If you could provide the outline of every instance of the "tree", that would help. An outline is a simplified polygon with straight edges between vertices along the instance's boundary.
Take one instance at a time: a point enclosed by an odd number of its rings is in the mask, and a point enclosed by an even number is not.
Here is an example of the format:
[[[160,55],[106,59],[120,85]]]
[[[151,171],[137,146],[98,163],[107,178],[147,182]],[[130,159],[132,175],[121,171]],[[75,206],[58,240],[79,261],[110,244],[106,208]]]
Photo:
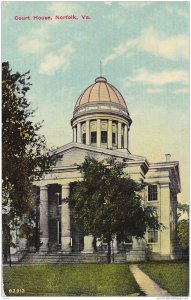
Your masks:
[[[178,203],[178,218],[182,217],[184,214],[184,218],[178,221],[177,228],[177,237],[178,245],[183,252],[183,253],[188,254],[189,246],[189,205],[185,204]]]
[[[111,242],[116,235],[119,241],[123,241],[128,236],[134,236],[138,238],[142,238],[148,228],[156,230],[160,229],[163,226],[158,221],[156,210],[150,206],[144,208],[140,194],[145,185],[136,182],[124,173],[125,162],[119,163],[114,159],[106,161],[98,161],[94,158],[86,157],[84,162],[80,165],[78,167],[83,176],[83,181],[76,183],[71,192],[70,196],[67,200],[70,204],[74,221],[79,227],[83,229],[85,236],[90,234],[102,241],[106,240],[108,245],[108,262],[110,262],[111,246]]]
[[[45,137],[38,133],[43,123],[34,123],[32,119],[34,116],[34,111],[31,107],[30,102],[27,97],[27,93],[31,87],[29,71],[23,74],[17,73],[12,74],[8,61],[7,62],[2,63],[2,177],[3,181],[2,188],[3,210],[6,215],[7,224],[12,228],[22,223],[23,218],[30,221],[34,211],[35,201],[33,194],[33,181],[40,179],[43,173],[50,169],[55,160],[55,156],[51,154],[51,150],[48,149],[46,145]]]

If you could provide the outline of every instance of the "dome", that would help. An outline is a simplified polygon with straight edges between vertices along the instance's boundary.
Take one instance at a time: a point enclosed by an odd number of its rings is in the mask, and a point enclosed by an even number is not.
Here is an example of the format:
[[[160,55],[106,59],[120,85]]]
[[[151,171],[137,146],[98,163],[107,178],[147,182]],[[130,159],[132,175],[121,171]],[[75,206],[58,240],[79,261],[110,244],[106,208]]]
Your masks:
[[[91,85],[86,89],[83,92],[78,99],[76,103],[71,121],[71,125],[73,130],[73,141],[79,143],[85,144],[100,148],[115,149],[121,151],[128,151],[128,139],[129,141],[128,133],[132,121],[128,112],[126,102],[121,94],[114,86],[107,82],[107,79],[103,77],[99,77],[95,79],[95,83]]]
[[[85,105],[99,103],[111,103],[116,105],[126,110],[127,112],[127,106],[125,101],[123,97],[119,91],[113,86],[109,83],[108,83],[106,78],[102,77],[99,77],[95,79],[95,83],[91,85],[86,89],[83,92],[78,99],[75,106],[75,109]]]

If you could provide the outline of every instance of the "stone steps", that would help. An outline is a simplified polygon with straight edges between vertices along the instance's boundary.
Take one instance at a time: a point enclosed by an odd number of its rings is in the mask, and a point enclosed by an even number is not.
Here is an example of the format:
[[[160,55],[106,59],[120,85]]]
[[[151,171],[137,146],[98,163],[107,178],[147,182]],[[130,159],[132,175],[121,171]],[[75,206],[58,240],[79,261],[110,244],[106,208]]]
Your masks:
[[[42,253],[39,252],[35,253],[28,253],[20,262],[20,264],[50,264],[50,263],[54,264],[59,263],[59,264],[66,263],[107,263],[107,255],[106,253],[102,254],[98,253],[91,253],[93,254],[87,253],[73,253],[69,254],[61,253]],[[122,263],[126,262],[125,255],[119,254],[115,254],[114,257],[114,262],[117,263]],[[112,263],[113,262],[113,258],[111,258]]]
[[[107,258],[106,254],[72,254],[65,254],[53,253],[49,253],[43,254],[45,253],[40,253],[30,254],[30,253],[20,262],[23,264],[40,264],[59,263],[105,263],[107,262]]]

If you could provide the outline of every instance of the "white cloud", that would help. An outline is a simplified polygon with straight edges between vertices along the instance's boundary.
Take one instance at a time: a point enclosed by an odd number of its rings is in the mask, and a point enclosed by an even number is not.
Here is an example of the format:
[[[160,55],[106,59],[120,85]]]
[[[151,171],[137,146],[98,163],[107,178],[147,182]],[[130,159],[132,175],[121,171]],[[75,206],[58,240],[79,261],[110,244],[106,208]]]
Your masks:
[[[48,48],[48,47],[53,45],[53,43],[49,42],[49,28],[50,30],[53,25],[55,25],[59,23],[54,19],[50,22],[48,22],[40,27],[36,28],[32,28],[27,36],[23,36],[19,38],[18,43],[20,51],[24,53],[35,54],[42,52],[43,50]],[[51,3],[48,8],[52,14],[52,16],[59,15],[63,15],[76,14],[80,12],[81,8],[78,4],[69,2],[51,2]],[[51,55],[51,59],[56,61],[56,57],[54,60],[52,56]]]
[[[112,53],[107,56],[103,61],[103,65],[106,65],[108,62],[113,60],[119,57],[124,54],[125,54],[130,50],[137,46],[138,42],[138,39],[131,39],[126,42],[119,44],[119,46],[115,47],[112,52]]]
[[[79,6],[76,2],[72,2],[69,1],[65,2],[51,2],[50,7],[49,5],[49,9],[55,17],[55,15],[68,15],[72,14],[79,13],[81,9],[80,4]]]
[[[180,59],[178,58],[188,59],[189,57],[189,40],[187,36],[181,35],[177,36],[179,35],[168,37],[170,36],[165,36],[162,34],[157,33],[153,28],[149,28],[149,29],[144,30],[142,35],[139,40],[138,50],[140,51],[142,50],[150,53],[156,56],[159,56],[173,60]]]
[[[19,37],[18,42],[18,46],[21,52],[26,53],[32,54],[36,54],[41,52],[46,49],[50,46],[54,45],[52,44],[54,43],[50,42],[50,36],[48,32],[49,25],[48,27],[47,23],[48,24],[47,22],[46,25],[36,28],[31,28],[30,32],[26,35]]]
[[[146,88],[146,93],[149,94],[156,94],[160,93],[164,91],[162,88],[148,88],[147,90]]]
[[[124,8],[141,8],[147,6],[145,5],[149,5],[152,3],[150,2],[142,2],[144,1],[140,2],[141,1],[137,2],[139,1],[135,2],[127,1],[129,2],[123,1],[125,2],[118,2],[118,4]]]
[[[183,9],[179,8],[175,8],[171,6],[166,6],[166,11],[170,13],[175,14],[181,17],[188,18],[189,18],[189,10],[187,11]]]
[[[161,86],[166,84],[175,83],[188,84],[189,82],[189,73],[186,71],[181,70],[165,71],[160,72],[156,73],[149,72],[149,71],[143,68],[144,69],[138,69],[135,76],[127,77],[126,80],[132,82],[139,82],[150,85],[157,85]]]
[[[51,52],[46,55],[45,54],[44,61],[40,64],[39,68],[39,72],[42,74],[45,74],[51,76],[52,74],[53,76],[55,72],[61,68],[65,71],[69,66],[70,64],[71,59],[71,55],[75,52],[75,50],[71,44],[69,44],[65,46],[54,52]]]
[[[32,37],[30,35],[28,36],[23,36],[19,38],[18,43],[20,51],[24,53],[34,54],[38,53],[42,51],[46,48],[47,48],[49,44],[46,40],[42,39],[41,38],[36,36]]]
[[[129,51],[135,50],[139,52],[146,52],[151,54],[157,56],[165,58],[172,60],[183,59],[189,59],[189,39],[186,35],[167,36],[163,35],[165,34],[160,34],[151,27],[142,31],[142,34],[138,37],[134,39],[130,39],[125,42],[121,43],[116,47],[112,51],[103,61],[104,66],[109,62],[125,54],[129,54]]]
[[[174,93],[175,94],[189,94],[190,90],[189,92],[189,88],[182,88],[174,90],[173,94]]]

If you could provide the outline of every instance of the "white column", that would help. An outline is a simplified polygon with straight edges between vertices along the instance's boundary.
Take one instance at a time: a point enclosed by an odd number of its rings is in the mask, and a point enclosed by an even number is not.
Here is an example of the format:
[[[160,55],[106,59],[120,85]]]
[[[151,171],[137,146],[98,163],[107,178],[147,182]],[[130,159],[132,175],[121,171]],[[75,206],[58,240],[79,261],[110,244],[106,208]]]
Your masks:
[[[70,221],[70,213],[69,204],[65,202],[64,203],[64,199],[68,197],[70,189],[69,184],[64,184],[66,185],[62,185],[62,199],[61,218],[61,245],[62,251],[66,252],[70,252],[71,250],[71,238]]]
[[[41,186],[40,189],[40,232],[41,234],[40,239],[42,243],[42,246],[40,247],[40,251],[47,251],[48,249],[49,232],[48,227],[48,186]]]
[[[124,127],[124,148],[127,149],[128,147],[127,148],[128,143],[127,145],[128,142],[127,139],[127,135],[128,129],[126,124]]]
[[[99,119],[97,119],[97,147],[101,147],[101,120]]]
[[[90,143],[90,122],[88,119],[86,122],[86,144],[89,145]]]
[[[112,250],[113,253],[117,253],[117,240],[118,239],[114,238],[112,244],[113,249]]]
[[[161,254],[164,255],[169,255],[171,252],[171,245],[170,226],[170,192],[169,183],[164,183],[160,185],[160,191],[161,199],[160,203],[161,207],[161,220],[160,218],[161,223],[165,226],[165,228],[161,233]]]
[[[145,246],[144,239],[140,238],[139,239],[135,237],[132,237],[132,249],[135,250],[144,250],[145,248]]]
[[[81,123],[78,123],[77,126],[77,142],[79,143],[83,142],[81,140]]]
[[[112,120],[109,120],[108,123],[108,148],[112,148]]]
[[[130,129],[128,125],[127,138],[127,149],[129,149],[129,131]]]
[[[92,253],[94,252],[93,241],[94,239],[92,235],[87,235],[89,236],[84,236],[84,248],[82,252],[83,253]]]
[[[76,142],[76,126],[74,126],[73,129],[73,142]]]
[[[121,124],[122,125],[119,121],[118,124],[118,147],[116,148],[121,148],[121,126],[122,128]]]

